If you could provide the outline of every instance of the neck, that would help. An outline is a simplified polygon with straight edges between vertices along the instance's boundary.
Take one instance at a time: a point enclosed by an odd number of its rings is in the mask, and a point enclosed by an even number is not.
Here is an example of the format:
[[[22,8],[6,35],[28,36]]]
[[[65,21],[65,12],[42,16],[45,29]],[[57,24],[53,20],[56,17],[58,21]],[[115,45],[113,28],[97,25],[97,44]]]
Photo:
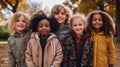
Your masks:
[[[16,31],[17,33],[21,34],[25,31]]]
[[[39,36],[40,38],[45,39],[49,36]]]
[[[95,33],[101,32],[100,31],[100,29],[95,29]]]
[[[59,24],[60,26],[60,28],[64,26],[64,23]]]
[[[80,36],[84,33],[79,33],[81,34],[76,34],[79,39],[80,37]]]

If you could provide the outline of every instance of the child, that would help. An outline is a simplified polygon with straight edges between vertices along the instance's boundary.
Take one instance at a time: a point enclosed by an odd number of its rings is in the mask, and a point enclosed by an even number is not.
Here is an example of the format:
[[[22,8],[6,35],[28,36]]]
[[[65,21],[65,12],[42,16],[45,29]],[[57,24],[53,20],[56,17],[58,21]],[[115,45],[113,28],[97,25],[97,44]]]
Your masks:
[[[68,21],[70,17],[70,11],[68,11],[68,10],[65,6],[61,5],[57,5],[53,6],[53,8],[51,9],[51,13],[50,17],[53,18],[54,18],[58,21],[55,23],[56,22],[52,22],[52,32],[56,33],[57,36],[61,43],[62,45],[62,42],[66,34],[70,32],[69,31]],[[56,25],[55,26],[55,24],[56,24]],[[54,26],[53,27],[53,25],[54,25]]]
[[[27,41],[28,42],[31,31],[28,30],[28,28],[29,22],[28,24],[29,17],[23,13],[20,12],[16,12],[12,17],[10,20],[10,24],[9,25],[12,30],[13,32],[14,30],[14,35],[9,37],[8,40],[8,48],[9,62],[10,66],[8,67],[27,67],[25,61],[25,53],[27,45]]]
[[[86,25],[86,23],[81,16],[82,15],[74,15],[70,20],[71,31],[70,34],[66,35],[67,37],[66,36],[63,42],[63,56],[64,54],[62,65],[61,67],[92,67],[92,59],[93,55],[92,57],[93,51],[93,46],[91,38],[91,34],[89,32],[85,31]]]
[[[90,13],[88,17],[88,23],[89,21],[88,28],[90,31],[91,31],[93,40],[94,42],[94,65],[92,66],[97,67],[113,67],[113,66],[115,63],[115,49],[113,39],[113,34],[115,29],[114,28],[114,24],[111,18],[107,13],[100,11],[94,11]]]
[[[26,58],[26,63],[28,67],[59,67],[62,60],[63,55],[62,52],[62,48],[59,41],[56,36],[55,34],[49,32],[51,31],[50,23],[48,18],[42,14],[37,14],[35,15],[34,15],[30,21],[31,23],[31,29],[36,32],[37,32],[36,36],[35,38],[31,38],[28,43],[26,53],[25,52]]]

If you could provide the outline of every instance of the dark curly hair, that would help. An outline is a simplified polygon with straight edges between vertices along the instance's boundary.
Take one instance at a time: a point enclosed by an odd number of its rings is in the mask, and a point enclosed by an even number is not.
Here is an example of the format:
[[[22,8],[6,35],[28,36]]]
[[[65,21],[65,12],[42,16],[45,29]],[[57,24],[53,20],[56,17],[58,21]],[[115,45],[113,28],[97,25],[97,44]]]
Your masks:
[[[50,23],[51,27],[51,32],[55,33],[56,35],[56,31],[57,32],[59,28],[59,24],[57,20],[54,18],[49,18]]]
[[[48,18],[45,13],[41,10],[41,11],[38,12],[31,17],[30,22],[30,28],[33,32],[37,32],[37,29],[39,21],[43,20],[44,19],[48,20],[50,22],[51,32],[56,33],[56,32],[59,28],[59,25],[56,19],[54,18]]]
[[[49,22],[49,20],[46,15],[41,9],[40,11],[33,15],[30,20],[30,28],[33,32],[37,32],[38,25],[39,21],[43,20],[44,19],[48,20]]]

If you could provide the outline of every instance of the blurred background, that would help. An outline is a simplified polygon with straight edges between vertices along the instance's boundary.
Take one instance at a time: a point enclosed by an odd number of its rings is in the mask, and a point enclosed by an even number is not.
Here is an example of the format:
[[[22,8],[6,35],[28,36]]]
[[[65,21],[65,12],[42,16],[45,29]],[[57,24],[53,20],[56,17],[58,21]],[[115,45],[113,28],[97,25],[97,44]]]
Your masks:
[[[117,31],[115,35],[116,36],[116,40],[119,41],[120,41],[120,12],[119,14],[120,10],[120,0],[0,0],[0,40],[6,40],[9,36],[9,32],[7,30],[7,24],[9,23],[8,20],[14,13],[18,11],[22,11],[29,14],[30,15],[31,15],[39,10],[43,10],[47,13],[49,14],[49,12],[52,6],[53,8],[53,5],[58,4],[63,4],[68,7],[74,12],[72,13],[76,13],[76,12],[81,14],[85,14],[83,15],[87,16],[89,12],[96,10],[100,10],[105,11],[112,17],[116,25],[116,31]]]
[[[120,0],[0,0],[0,52],[1,52],[0,55],[0,67],[7,67],[7,64],[8,62],[4,60],[8,60],[7,57],[7,51],[5,49],[8,47],[3,45],[7,45],[7,40],[9,36],[10,33],[7,27],[9,22],[8,21],[9,19],[15,12],[20,11],[27,13],[31,16],[34,13],[40,10],[44,10],[45,12],[45,13],[49,14],[51,8],[56,4],[64,4],[65,6],[71,8],[69,9],[73,11],[73,13],[77,13],[84,14],[86,16],[87,16],[89,12],[96,10],[101,10],[107,12],[111,16],[114,21],[114,22],[116,25],[115,43],[116,44],[117,44],[116,48],[117,56],[119,56],[120,57],[120,49],[119,51],[120,45]],[[117,58],[118,59],[115,67],[120,67],[120,58]],[[2,54],[3,52],[3,55]]]

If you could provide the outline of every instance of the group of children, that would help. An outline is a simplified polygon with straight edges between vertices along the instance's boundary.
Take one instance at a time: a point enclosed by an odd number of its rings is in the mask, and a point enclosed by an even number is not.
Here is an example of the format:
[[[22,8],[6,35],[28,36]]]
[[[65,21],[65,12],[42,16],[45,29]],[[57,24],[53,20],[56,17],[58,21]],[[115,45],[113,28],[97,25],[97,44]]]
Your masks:
[[[87,21],[80,15],[79,14],[73,15],[70,19],[70,14],[66,7],[62,5],[56,5],[51,9],[51,13],[50,17],[47,17],[45,13],[42,11],[40,11],[32,16],[30,19],[25,14],[18,12],[15,13],[11,19],[10,24],[10,26],[13,31],[11,36],[9,37],[8,42],[8,49],[9,61],[10,67],[112,67],[115,63],[115,50],[113,38],[113,35],[115,31],[114,28],[114,24],[110,16],[106,13],[102,11],[95,11],[91,12],[88,16]]]

